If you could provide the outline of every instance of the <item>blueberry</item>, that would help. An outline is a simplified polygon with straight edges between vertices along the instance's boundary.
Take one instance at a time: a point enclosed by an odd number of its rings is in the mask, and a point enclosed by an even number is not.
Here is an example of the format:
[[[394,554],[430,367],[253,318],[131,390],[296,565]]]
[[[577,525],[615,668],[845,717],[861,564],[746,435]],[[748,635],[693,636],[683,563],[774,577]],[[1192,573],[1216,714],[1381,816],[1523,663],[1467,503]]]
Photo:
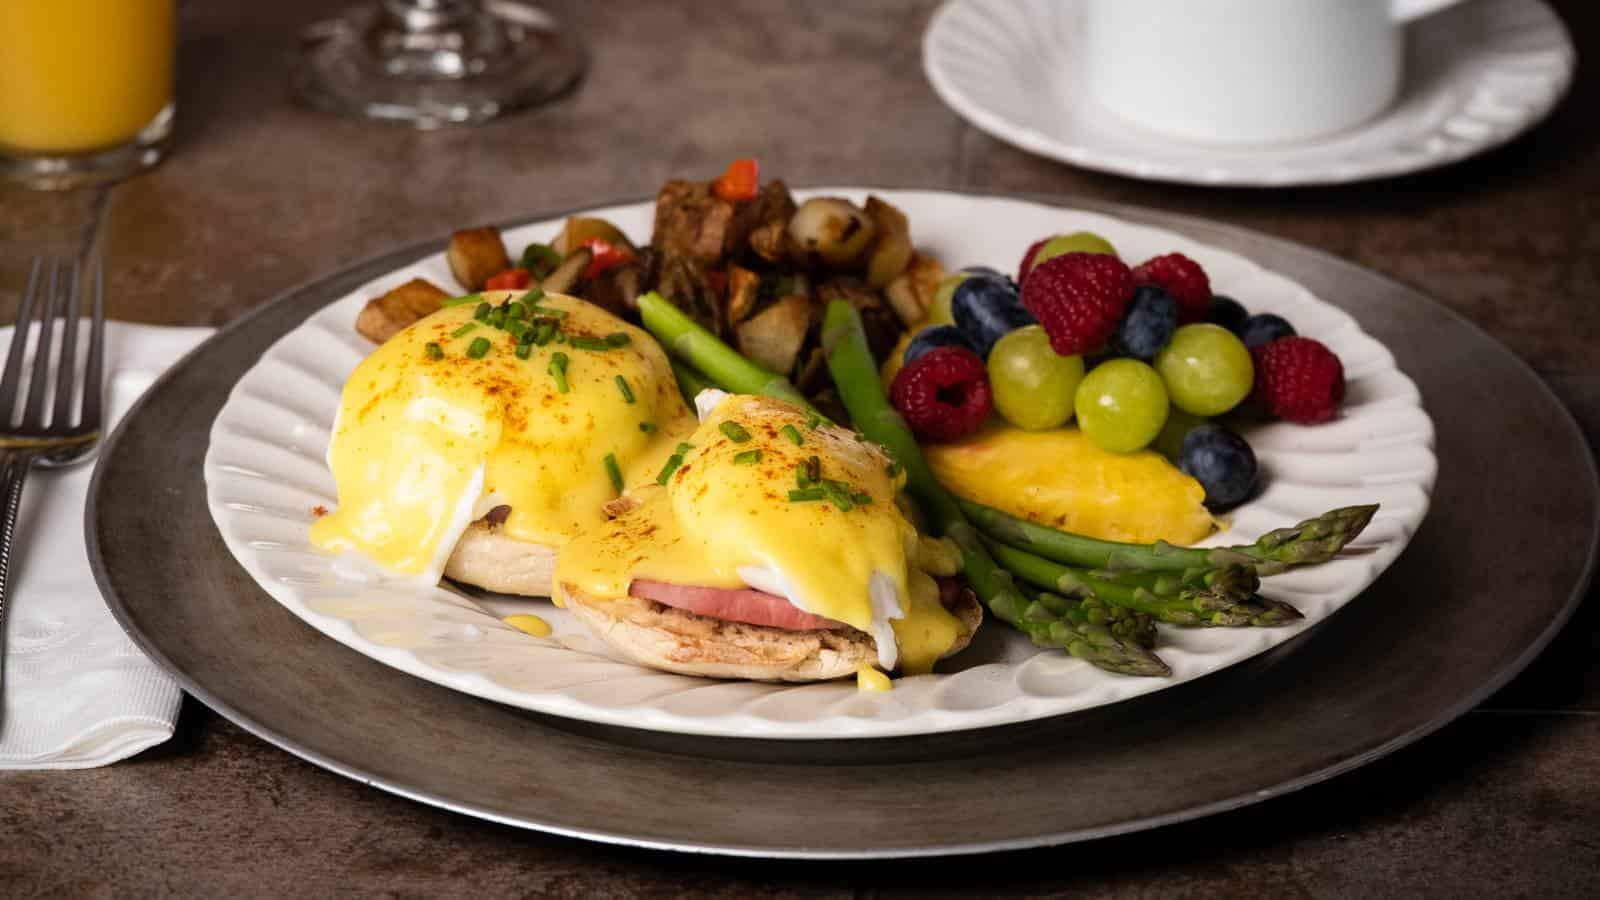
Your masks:
[[[1208,423],[1196,426],[1184,436],[1179,461],[1180,470],[1196,479],[1205,489],[1205,506],[1216,511],[1230,509],[1248,499],[1255,487],[1258,471],[1258,464],[1253,450],[1243,438],[1220,426]]]
[[[1293,336],[1297,333],[1287,320],[1274,314],[1266,313],[1251,316],[1244,321],[1237,333],[1246,347],[1252,349],[1282,337]]]
[[[1008,280],[979,274],[962,281],[952,295],[951,307],[953,320],[969,340],[979,356],[986,359],[993,345],[998,339],[1016,328],[1037,323],[1034,318],[1022,305],[1017,287]]]
[[[960,329],[953,325],[938,325],[925,328],[914,335],[903,353],[903,364],[908,364],[932,349],[944,346],[956,346],[975,351],[972,342]]]
[[[1249,315],[1247,309],[1233,298],[1222,295],[1213,295],[1205,320],[1221,326],[1238,335]]]
[[[1164,290],[1154,285],[1144,285],[1137,288],[1126,306],[1122,319],[1112,339],[1112,347],[1115,353],[1150,362],[1170,341],[1178,323],[1178,309],[1176,301]]]
[[[987,277],[1004,281],[1014,290],[1019,289],[1016,281],[1009,275],[1002,273],[995,269],[987,266],[968,266],[959,271],[964,274]]]

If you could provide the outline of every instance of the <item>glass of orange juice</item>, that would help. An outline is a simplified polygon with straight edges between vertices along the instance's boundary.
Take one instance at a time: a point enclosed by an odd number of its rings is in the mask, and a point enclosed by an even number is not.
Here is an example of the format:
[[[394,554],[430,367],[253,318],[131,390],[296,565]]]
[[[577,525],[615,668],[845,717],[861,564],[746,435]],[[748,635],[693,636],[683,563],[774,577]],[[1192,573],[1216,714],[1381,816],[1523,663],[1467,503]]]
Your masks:
[[[33,187],[65,188],[120,179],[156,163],[162,156],[172,128],[177,0],[0,0],[0,173]]]

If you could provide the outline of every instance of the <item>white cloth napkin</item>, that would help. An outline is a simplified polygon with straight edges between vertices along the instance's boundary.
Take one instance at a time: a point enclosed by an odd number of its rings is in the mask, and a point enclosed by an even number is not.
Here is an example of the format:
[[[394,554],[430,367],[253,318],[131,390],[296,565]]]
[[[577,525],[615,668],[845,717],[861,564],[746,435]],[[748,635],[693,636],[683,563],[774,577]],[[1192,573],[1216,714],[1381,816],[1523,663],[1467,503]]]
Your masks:
[[[182,696],[176,683],[136,648],[114,619],[99,594],[87,563],[83,517],[92,466],[86,464],[65,469],[31,471],[25,486],[12,553],[0,687],[0,769],[58,769],[95,767],[118,761],[164,741],[172,736]],[[113,425],[161,372],[212,332],[206,328],[169,328],[110,322],[106,333],[107,408]],[[0,329],[0,348],[9,344],[12,328]],[[85,321],[79,347],[88,340]]]

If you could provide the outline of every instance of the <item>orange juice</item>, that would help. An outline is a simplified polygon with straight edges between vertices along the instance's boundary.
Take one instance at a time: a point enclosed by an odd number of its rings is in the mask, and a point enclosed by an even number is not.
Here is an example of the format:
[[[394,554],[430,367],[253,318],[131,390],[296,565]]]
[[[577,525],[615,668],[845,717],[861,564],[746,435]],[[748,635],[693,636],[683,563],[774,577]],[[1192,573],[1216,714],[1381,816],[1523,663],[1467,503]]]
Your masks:
[[[78,153],[111,147],[130,141],[152,122],[172,98],[176,32],[176,0],[0,0],[0,145],[27,152]]]

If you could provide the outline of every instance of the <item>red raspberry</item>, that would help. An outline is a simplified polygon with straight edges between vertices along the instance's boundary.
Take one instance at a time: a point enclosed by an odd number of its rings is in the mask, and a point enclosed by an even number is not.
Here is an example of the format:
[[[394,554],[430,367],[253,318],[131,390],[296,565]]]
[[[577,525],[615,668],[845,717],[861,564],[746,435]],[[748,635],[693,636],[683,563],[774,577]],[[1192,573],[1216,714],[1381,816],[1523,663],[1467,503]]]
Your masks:
[[[1108,254],[1074,252],[1054,257],[1039,264],[1030,272],[1022,287],[1021,298],[1023,305],[1038,320],[1049,336],[1052,348],[1062,356],[1081,355],[1099,350],[1114,333],[1133,289],[1133,283],[1128,267],[1116,257]]]
[[[1338,357],[1319,341],[1290,335],[1253,348],[1252,355],[1255,370],[1254,393],[1255,400],[1272,415],[1298,424],[1315,424],[1330,420],[1338,411],[1345,395],[1345,382],[1342,364]]]
[[[1046,237],[1034,242],[1028,247],[1023,256],[1018,271],[1017,280],[1019,284],[1024,281],[1030,269],[1032,263],[1039,250],[1052,238]]]
[[[1132,275],[1136,285],[1153,284],[1162,288],[1177,301],[1179,308],[1179,321],[1184,324],[1206,320],[1212,293],[1208,277],[1198,263],[1180,253],[1171,253],[1150,259],[1133,269]]]
[[[976,354],[963,347],[944,346],[934,348],[901,368],[891,383],[890,399],[920,439],[932,441],[953,441],[974,433],[982,426],[992,409],[992,391],[984,364]]]

